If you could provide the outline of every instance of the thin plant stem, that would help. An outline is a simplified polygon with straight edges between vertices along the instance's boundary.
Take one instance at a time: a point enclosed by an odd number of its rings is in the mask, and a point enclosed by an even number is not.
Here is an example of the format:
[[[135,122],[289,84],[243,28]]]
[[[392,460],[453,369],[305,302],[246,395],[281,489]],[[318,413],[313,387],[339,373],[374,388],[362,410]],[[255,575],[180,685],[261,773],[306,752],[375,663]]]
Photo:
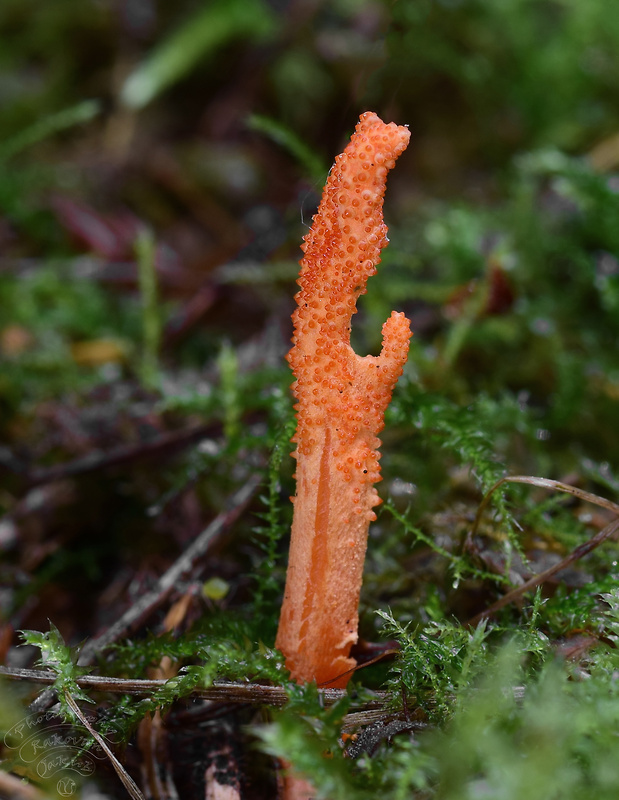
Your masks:
[[[156,385],[159,372],[159,354],[162,330],[158,286],[155,261],[156,251],[154,234],[150,228],[143,227],[135,240],[135,250],[137,259],[139,283],[142,305],[142,335],[141,378],[148,387],[152,387]]]

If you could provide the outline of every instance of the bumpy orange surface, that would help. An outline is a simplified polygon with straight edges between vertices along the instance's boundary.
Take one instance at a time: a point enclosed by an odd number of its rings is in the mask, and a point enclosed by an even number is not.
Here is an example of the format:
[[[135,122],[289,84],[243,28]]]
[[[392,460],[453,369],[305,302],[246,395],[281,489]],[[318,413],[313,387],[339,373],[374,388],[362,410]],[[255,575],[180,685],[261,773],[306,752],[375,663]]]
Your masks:
[[[404,314],[394,312],[382,327],[383,343],[380,355],[360,357],[350,347],[350,325],[359,295],[365,292],[367,279],[374,274],[387,239],[382,210],[387,174],[409,142],[409,131],[403,127],[384,123],[369,111],[361,117],[348,147],[335,159],[312,228],[304,240],[294,325],[293,347],[288,356],[296,380],[293,385],[298,421],[296,437],[297,484],[287,580],[276,645],[284,654],[293,678],[300,682],[315,680],[333,687],[344,686],[351,675],[337,678],[356,664],[349,656],[351,646],[357,640],[358,606],[369,524],[375,517],[372,508],[381,502],[373,485],[380,479],[378,434],[383,426],[384,413],[407,356],[411,328]]]

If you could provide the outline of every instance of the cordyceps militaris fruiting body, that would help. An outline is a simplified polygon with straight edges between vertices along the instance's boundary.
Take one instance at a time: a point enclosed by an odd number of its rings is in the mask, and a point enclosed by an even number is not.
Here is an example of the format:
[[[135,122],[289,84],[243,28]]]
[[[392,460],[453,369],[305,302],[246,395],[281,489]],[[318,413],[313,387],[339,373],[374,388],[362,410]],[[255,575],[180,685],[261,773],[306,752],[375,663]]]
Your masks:
[[[380,478],[378,434],[384,426],[384,414],[406,360],[411,333],[409,320],[401,313],[393,312],[382,328],[382,348],[379,356],[358,356],[350,346],[350,328],[358,297],[365,292],[368,278],[375,273],[381,251],[388,242],[382,211],[387,174],[407,145],[410,134],[406,127],[383,123],[374,112],[363,113],[348,146],[335,160],[324,189],[320,206],[304,242],[295,312],[293,346],[288,357],[295,379],[292,389],[297,402],[296,465],[296,490],[288,570],[276,644],[286,657],[286,665],[297,682],[315,681],[320,685],[344,687],[356,662],[349,655],[351,647],[357,640],[358,608],[369,525],[375,518],[373,507],[381,502],[374,485]]]

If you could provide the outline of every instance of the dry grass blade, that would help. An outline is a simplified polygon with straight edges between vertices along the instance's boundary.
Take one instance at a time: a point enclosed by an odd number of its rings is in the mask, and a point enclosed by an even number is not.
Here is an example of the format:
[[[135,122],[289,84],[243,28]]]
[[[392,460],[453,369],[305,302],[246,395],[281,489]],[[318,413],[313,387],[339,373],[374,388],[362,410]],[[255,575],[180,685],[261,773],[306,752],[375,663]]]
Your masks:
[[[493,493],[502,485],[506,483],[520,483],[558,491],[570,494],[580,499],[611,511],[619,516],[619,505],[605,498],[564,483],[550,479],[533,476],[516,475],[503,477],[490,488],[481,501],[470,532],[467,538],[472,538],[476,533],[483,514]]]
[[[69,692],[65,690],[65,698],[71,709],[108,757],[113,767],[130,796],[135,800],[146,800],[143,794],[117,758],[97,731],[91,726],[74,699]]]

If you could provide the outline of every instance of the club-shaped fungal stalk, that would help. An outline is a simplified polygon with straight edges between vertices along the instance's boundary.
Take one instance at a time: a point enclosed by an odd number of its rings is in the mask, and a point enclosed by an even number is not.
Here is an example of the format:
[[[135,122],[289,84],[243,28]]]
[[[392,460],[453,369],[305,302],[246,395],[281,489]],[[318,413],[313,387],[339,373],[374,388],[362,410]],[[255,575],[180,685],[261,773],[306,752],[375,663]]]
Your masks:
[[[368,111],[361,116],[348,146],[335,160],[324,189],[320,206],[304,242],[295,312],[293,346],[288,356],[295,378],[292,389],[297,402],[296,463],[296,491],[287,579],[276,644],[286,657],[286,665],[296,682],[316,681],[319,686],[344,687],[356,662],[349,655],[351,647],[357,640],[358,608],[369,525],[376,517],[372,509],[381,502],[374,485],[380,479],[378,434],[384,426],[384,414],[406,360],[410,336],[410,323],[403,313],[393,312],[383,326],[381,355],[360,357],[350,347],[350,328],[358,297],[365,292],[368,278],[375,273],[381,251],[388,243],[382,211],[387,174],[410,141],[408,128],[382,122],[376,114]]]

